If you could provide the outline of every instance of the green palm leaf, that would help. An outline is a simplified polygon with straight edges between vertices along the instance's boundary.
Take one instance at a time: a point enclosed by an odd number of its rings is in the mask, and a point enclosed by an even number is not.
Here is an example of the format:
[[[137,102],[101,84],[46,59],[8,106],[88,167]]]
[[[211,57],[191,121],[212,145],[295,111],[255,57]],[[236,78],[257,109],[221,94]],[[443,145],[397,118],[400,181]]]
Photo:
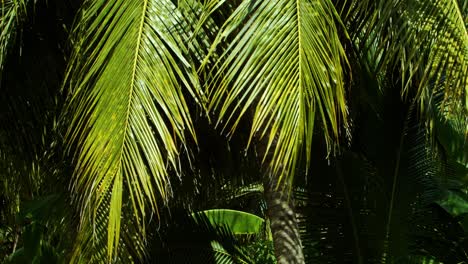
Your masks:
[[[75,168],[72,188],[81,207],[83,220],[90,217],[96,219],[96,212],[107,196],[110,201],[108,219],[108,256],[112,257],[119,243],[123,199],[123,195],[128,193],[133,206],[135,219],[144,231],[143,220],[149,208],[156,212],[160,202],[166,201],[170,194],[168,169],[177,167],[179,147],[186,142],[186,131],[194,136],[190,114],[184,96],[185,91],[196,96],[197,80],[190,62],[186,58],[187,48],[177,29],[180,18],[177,8],[171,1],[147,0],[119,0],[115,1],[85,1],[75,31],[74,43],[76,47],[70,61],[67,83],[72,93],[67,111],[71,122],[67,136],[70,151],[74,154]]]
[[[254,108],[250,140],[254,137],[261,139],[266,137],[267,146],[264,155],[271,153],[271,158],[268,162],[272,172],[280,176],[280,180],[290,180],[303,147],[310,150],[316,113],[327,132],[327,141],[331,136],[338,137],[340,120],[346,120],[347,112],[345,103],[343,66],[346,60],[338,35],[336,11],[329,1],[319,0],[306,0],[294,1],[290,0],[260,1],[244,0],[224,25],[212,48],[212,54],[219,45],[228,39],[227,46],[212,73],[209,108],[218,114],[218,125],[222,123],[223,128],[230,133],[234,132],[242,117],[248,113],[250,108]],[[310,161],[310,154],[307,150],[306,161]]]
[[[17,28],[26,15],[27,0],[4,0],[0,2],[0,73],[2,72],[5,62],[8,50],[17,32]]]
[[[205,216],[210,222],[212,224],[216,226],[224,226],[228,228],[232,233],[237,235],[246,234],[259,234],[264,224],[264,219],[255,215],[248,213],[240,211],[228,209],[212,209],[193,213],[192,215],[196,220],[196,216],[201,214]]]
[[[403,84],[402,95],[416,95],[422,112],[431,119],[435,118],[431,113],[431,106],[437,96],[442,94],[444,99],[440,107],[445,117],[456,116],[466,116],[468,107],[467,91],[468,83],[468,36],[466,14],[468,5],[464,1],[448,0],[422,1],[423,0],[369,1],[341,1],[341,5],[345,19],[355,42],[362,48],[361,52],[373,50],[374,55],[369,59],[375,73],[394,73],[396,69]]]

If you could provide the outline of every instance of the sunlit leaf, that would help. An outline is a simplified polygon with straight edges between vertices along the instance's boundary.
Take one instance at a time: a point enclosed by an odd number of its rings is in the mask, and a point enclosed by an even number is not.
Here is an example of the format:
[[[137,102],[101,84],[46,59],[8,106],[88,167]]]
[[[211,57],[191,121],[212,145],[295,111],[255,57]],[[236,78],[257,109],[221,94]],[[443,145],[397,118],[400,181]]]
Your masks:
[[[289,0],[261,1],[244,0],[237,8],[222,28],[212,48],[211,54],[223,43],[228,47],[221,54],[216,67],[214,67],[209,85],[210,103],[208,108],[218,115],[218,125],[232,135],[243,116],[250,115],[249,109],[253,109],[253,121],[250,137],[265,140],[266,148],[263,155],[273,173],[280,176],[280,181],[291,181],[297,162],[305,148],[306,162],[310,162],[310,151],[316,117],[325,128],[327,141],[331,138],[337,138],[340,133],[340,123],[346,122],[347,114],[344,91],[344,68],[346,64],[344,52],[339,36],[337,26],[339,19],[333,6],[328,0],[307,0],[293,1]]]
[[[264,226],[264,219],[252,214],[240,211],[233,210],[227,209],[214,209],[194,213],[197,214],[202,214],[206,216],[210,223],[216,226],[223,226],[228,228],[232,232],[237,235],[242,234],[259,234]]]
[[[177,168],[179,149],[187,140],[187,135],[195,136],[184,93],[197,97],[198,85],[194,69],[186,56],[188,51],[177,28],[181,17],[172,1],[161,1],[120,0],[116,1],[85,1],[74,31],[75,50],[72,55],[65,89],[70,89],[71,93],[67,113],[71,121],[66,139],[75,158],[72,189],[82,211],[82,218],[96,218],[97,211],[105,197],[109,194],[108,237],[107,249],[109,258],[116,255],[120,239],[121,215],[124,194],[131,200],[138,225],[143,232],[144,228],[142,220],[150,210],[156,212],[159,205],[167,200],[171,192],[167,170]]]

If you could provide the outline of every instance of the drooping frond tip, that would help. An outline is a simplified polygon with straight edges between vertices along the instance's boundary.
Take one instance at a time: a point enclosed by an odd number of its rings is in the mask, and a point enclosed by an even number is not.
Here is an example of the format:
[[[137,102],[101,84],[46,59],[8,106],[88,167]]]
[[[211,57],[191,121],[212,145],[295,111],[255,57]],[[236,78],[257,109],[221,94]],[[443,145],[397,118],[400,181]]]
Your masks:
[[[232,133],[245,115],[252,114],[253,123],[250,138],[256,138],[265,142],[264,161],[274,173],[281,175],[280,180],[291,180],[298,160],[305,149],[307,164],[310,160],[310,151],[316,117],[324,128],[326,139],[338,137],[340,121],[346,121],[347,117],[344,86],[344,69],[346,62],[343,48],[338,35],[337,23],[338,17],[332,4],[322,0],[290,0],[260,1],[244,0],[224,25],[214,45],[218,45],[231,38],[212,73],[209,108],[219,115],[219,124],[223,123],[223,128]]]
[[[5,64],[7,55],[10,48],[19,28],[20,24],[25,18],[27,12],[26,8],[28,0],[4,0],[0,2],[0,77]]]
[[[459,1],[451,0],[436,0],[432,1],[414,0],[387,1],[383,0],[373,1],[349,1],[348,6],[351,11],[346,13],[347,24],[352,25],[356,24],[360,26],[351,27],[354,42],[365,52],[370,50],[374,53],[369,62],[374,65],[372,70],[376,73],[392,74],[393,81],[402,81],[402,97],[415,96],[418,100],[420,111],[431,120],[435,118],[431,107],[440,95],[444,98],[438,109],[445,117],[456,116],[466,116],[468,112],[468,57],[467,4]],[[395,71],[400,75],[395,77]]]
[[[75,158],[75,168],[72,189],[81,207],[83,217],[95,214],[107,195],[110,199],[108,218],[108,239],[107,250],[110,258],[117,253],[123,205],[131,203],[139,228],[144,230],[142,218],[146,216],[148,207],[157,212],[158,204],[167,200],[170,192],[168,169],[176,167],[180,145],[187,141],[187,133],[194,136],[193,126],[184,94],[196,95],[199,87],[194,69],[187,57],[187,49],[178,29],[181,17],[171,0],[118,0],[114,1],[86,1],[82,10],[74,32],[75,51],[72,56],[67,81],[72,93],[69,101],[68,116],[71,120],[67,140]],[[82,227],[83,233],[90,229]],[[129,201],[123,196],[128,195]]]

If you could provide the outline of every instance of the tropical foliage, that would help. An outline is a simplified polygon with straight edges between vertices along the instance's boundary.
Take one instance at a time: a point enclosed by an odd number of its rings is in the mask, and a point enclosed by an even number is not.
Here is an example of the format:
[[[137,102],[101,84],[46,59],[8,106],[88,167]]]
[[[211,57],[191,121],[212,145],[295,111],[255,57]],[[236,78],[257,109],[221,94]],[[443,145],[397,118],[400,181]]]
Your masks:
[[[432,263],[468,263],[468,1],[462,0],[203,0],[62,0],[1,0],[0,13],[0,260],[6,263]]]

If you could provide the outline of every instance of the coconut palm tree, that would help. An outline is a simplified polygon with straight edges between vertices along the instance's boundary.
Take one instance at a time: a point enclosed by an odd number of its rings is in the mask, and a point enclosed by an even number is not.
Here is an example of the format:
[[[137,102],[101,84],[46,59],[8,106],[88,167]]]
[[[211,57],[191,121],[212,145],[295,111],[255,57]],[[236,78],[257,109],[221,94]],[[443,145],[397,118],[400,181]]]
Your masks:
[[[91,261],[124,261],[144,259],[149,228],[154,218],[162,218],[177,194],[177,181],[194,181],[195,155],[207,143],[201,142],[200,128],[204,122],[232,141],[241,133],[237,148],[257,165],[256,180],[262,183],[277,263],[304,263],[303,247],[291,192],[303,175],[314,174],[312,139],[324,142],[324,155],[336,156],[361,131],[353,124],[366,122],[357,116],[355,94],[396,95],[396,112],[402,114],[405,121],[416,112],[417,121],[435,139],[439,130],[438,121],[460,123],[454,127],[458,134],[466,135],[468,60],[468,40],[466,26],[467,2],[447,0],[428,1],[416,0],[374,1],[282,0],[269,1],[247,0],[226,1],[220,0],[184,0],[46,1],[6,0],[1,2],[0,71],[2,77],[1,154],[6,173],[1,179],[9,211],[15,212],[19,202],[51,191],[58,192],[68,207],[61,220],[69,218],[68,229],[75,230],[72,253],[63,255],[72,262]],[[403,139],[402,133],[395,142],[399,146],[395,161],[385,239],[390,240]],[[374,111],[385,102],[378,96],[368,96],[373,99],[363,106]]]
[[[259,150],[264,166],[265,197],[269,206],[270,217],[278,263],[303,263],[303,258],[294,214],[286,193],[298,168],[299,159],[308,168],[314,123],[319,121],[326,139],[337,139],[353,128],[346,123],[348,112],[345,95],[345,86],[351,87],[351,95],[357,84],[344,77],[354,72],[369,72],[376,83],[376,89],[386,93],[385,88],[398,89],[404,98],[417,104],[419,112],[429,123],[433,122],[432,112],[428,110],[437,95],[444,93],[444,101],[439,108],[463,120],[466,115],[466,100],[460,104],[446,101],[452,91],[466,98],[466,76],[458,78],[460,72],[466,73],[466,31],[463,13],[467,4],[444,1],[438,1],[428,4],[422,1],[370,1],[358,2],[348,1],[332,3],[328,1],[243,1],[235,10],[221,29],[221,34],[213,45],[224,43],[227,47],[219,53],[213,77],[209,108],[214,110],[222,127],[232,133],[240,119],[247,115],[252,121],[250,139],[259,142]],[[446,49],[447,42],[456,43],[455,54]],[[455,76],[450,82],[442,81],[441,76]],[[443,36],[439,33],[442,28],[447,33]],[[343,121],[344,128],[340,129],[339,120]],[[437,85],[428,85],[434,81]]]

